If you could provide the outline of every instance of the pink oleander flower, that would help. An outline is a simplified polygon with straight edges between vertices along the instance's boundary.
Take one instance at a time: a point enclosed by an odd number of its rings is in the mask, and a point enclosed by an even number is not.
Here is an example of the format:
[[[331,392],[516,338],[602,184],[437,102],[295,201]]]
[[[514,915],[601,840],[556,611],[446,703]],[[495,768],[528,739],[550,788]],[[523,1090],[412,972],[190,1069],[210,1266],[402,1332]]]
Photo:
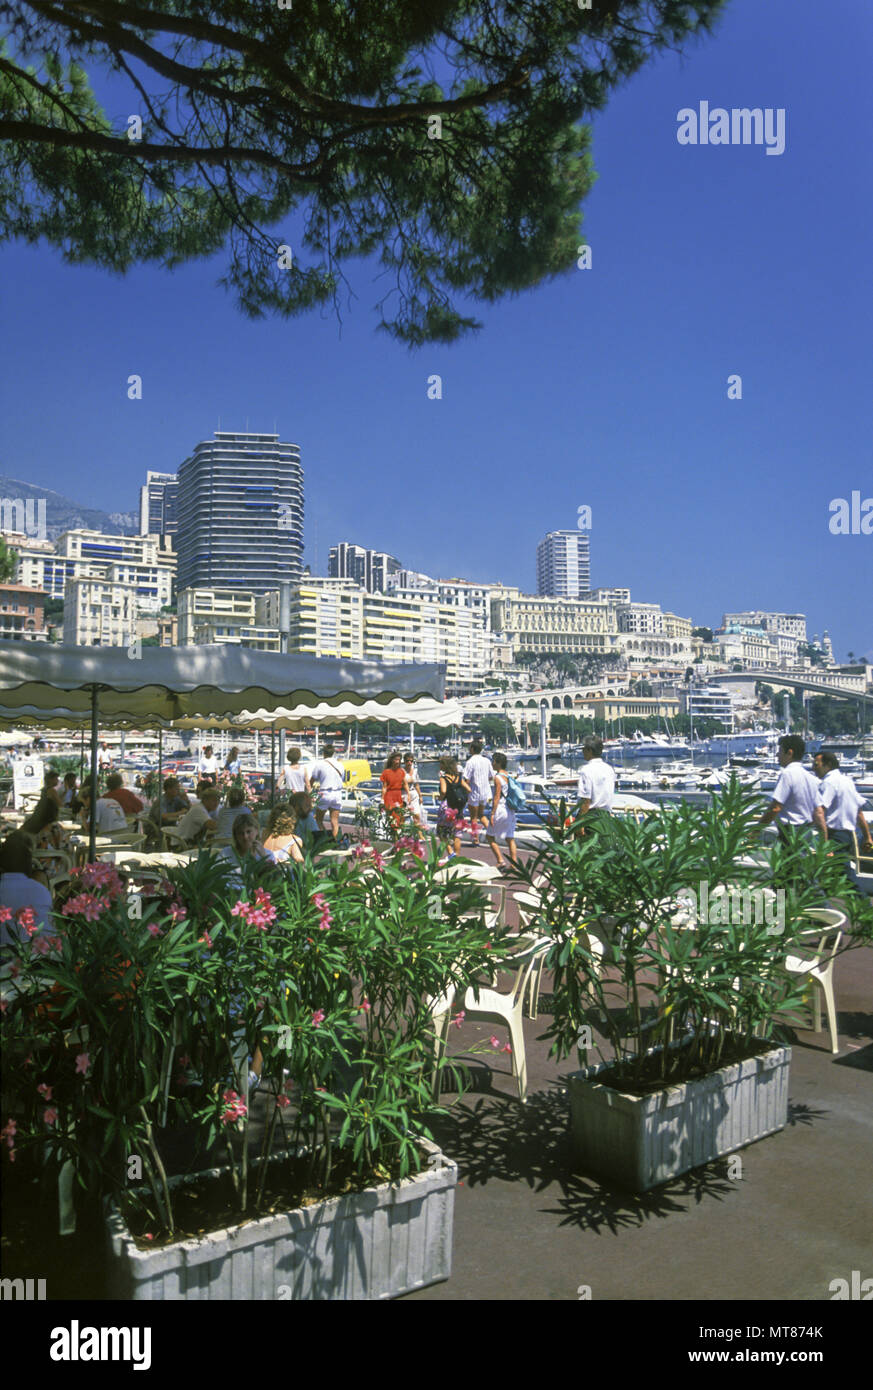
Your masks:
[[[366,1013],[370,1011],[371,1007],[368,998],[363,998],[361,1005],[361,1011]]]
[[[56,1124],[57,1118],[57,1109],[54,1107],[47,1107],[43,1114],[43,1119],[46,1124],[51,1125]]]
[[[464,1022],[465,1016],[465,1011],[460,1009],[452,1019],[454,1026],[460,1028]]]
[[[7,923],[11,921],[13,915],[11,909],[6,906],[0,905],[0,922],[4,922]]]
[[[207,931],[204,931],[203,935],[198,940],[198,944],[203,944],[207,946],[207,948],[212,949],[213,945],[212,939]]]
[[[372,863],[376,870],[380,872],[384,870],[385,866],[385,858],[379,853],[377,852],[372,855]]]
[[[17,1130],[17,1125],[15,1119],[10,1119],[0,1132],[0,1137],[7,1146],[9,1150],[9,1156],[10,1162],[15,1162],[15,1145],[14,1141]]]
[[[49,953],[51,949],[50,940],[44,937],[35,937],[31,943],[31,948],[32,954],[45,955]]]
[[[173,902],[168,909],[168,915],[176,922],[187,918],[187,911],[183,904]]]
[[[75,1070],[76,1074],[87,1075],[90,1065],[90,1054],[86,1052],[82,1052],[76,1056],[75,1063]]]
[[[276,1096],[276,1106],[283,1109],[291,1104],[289,1097],[286,1095],[281,1093]]]
[[[38,1093],[42,1095],[47,1102],[52,1100],[52,1087],[44,1083],[40,1083],[37,1087]]]
[[[502,1049],[503,1052],[512,1052],[511,1043],[507,1042]]]
[[[312,1025],[317,1028],[323,1021],[325,1017],[325,1012],[320,1009],[313,1012],[311,1018]]]
[[[78,896],[69,900],[61,910],[63,916],[82,915],[89,921],[97,921],[108,905],[106,901],[89,893],[83,893]]]
[[[144,1233],[142,1239],[146,1241],[153,1241],[155,1238],[153,1233]]]
[[[501,1045],[499,1039],[494,1035],[492,1035],[489,1041],[491,1046],[496,1049],[499,1049]]]
[[[220,1118],[222,1125],[234,1124],[247,1115],[247,1106],[236,1092],[229,1089],[223,1093],[222,1098],[226,1106]]]
[[[154,937],[162,935],[161,928],[155,923],[150,923],[147,928],[150,934]]]
[[[38,930],[38,925],[32,907],[25,907],[18,910],[15,914],[18,922],[25,930],[29,937],[33,937],[34,933]]]

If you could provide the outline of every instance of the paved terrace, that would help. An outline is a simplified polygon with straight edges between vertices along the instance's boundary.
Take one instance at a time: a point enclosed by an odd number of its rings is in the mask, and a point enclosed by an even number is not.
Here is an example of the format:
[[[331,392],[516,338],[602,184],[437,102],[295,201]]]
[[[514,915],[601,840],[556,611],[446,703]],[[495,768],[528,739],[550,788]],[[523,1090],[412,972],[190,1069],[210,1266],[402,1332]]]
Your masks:
[[[449,1281],[408,1296],[412,1300],[577,1300],[579,1285],[590,1286],[592,1300],[829,1300],[829,1281],[857,1270],[872,1274],[870,1254],[873,1221],[873,951],[864,948],[842,955],[835,966],[840,1052],[833,1058],[825,1032],[797,1031],[791,1067],[789,1120],[786,1129],[741,1151],[742,1179],[730,1179],[727,1157],[638,1198],[573,1172],[564,1077],[573,1065],[554,1063],[540,1037],[549,1023],[550,977],[544,976],[538,1021],[524,1021],[528,1074],[528,1104],[519,1105],[508,1054],[491,1052],[487,1037],[506,1031],[477,1023],[450,1028],[450,1055],[483,1043],[487,1054],[469,1058],[472,1088],[462,1099],[446,1094],[451,1113],[434,1121],[434,1135],[460,1168],[455,1210],[453,1274]],[[105,1298],[100,1228],[83,1221],[76,1236],[58,1238],[55,1207],[48,1201],[39,1213],[39,1235],[33,1233],[35,1195],[11,1190],[8,1180],[4,1194],[3,1275],[47,1278],[47,1298]],[[253,1115],[256,1143],[268,1102],[257,1096]],[[491,860],[487,850],[464,850],[478,859]],[[20,1224],[23,1204],[31,1208],[25,1228]]]

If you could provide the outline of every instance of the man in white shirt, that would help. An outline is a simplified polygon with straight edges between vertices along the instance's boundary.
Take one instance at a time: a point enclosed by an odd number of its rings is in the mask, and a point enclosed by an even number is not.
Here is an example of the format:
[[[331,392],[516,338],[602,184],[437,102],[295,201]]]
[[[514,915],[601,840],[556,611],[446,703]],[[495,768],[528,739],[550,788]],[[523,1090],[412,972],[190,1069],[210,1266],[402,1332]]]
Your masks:
[[[611,814],[615,791],[615,771],[602,757],[603,745],[601,738],[590,734],[583,741],[584,766],[580,772],[577,785],[579,803],[577,815],[592,818],[588,828],[592,828],[599,817]]]
[[[849,847],[852,843],[852,832],[856,833],[860,849],[866,853],[873,852],[873,840],[862,810],[864,802],[851,778],[839,770],[839,762],[835,755],[829,752],[815,754],[813,761],[815,771],[820,779],[820,789],[829,839],[842,846]]]
[[[489,758],[483,756],[483,743],[479,740],[474,740],[470,746],[470,756],[464,767],[461,775],[470,787],[468,806],[471,822],[471,830],[474,840],[478,839],[480,821],[487,828],[488,822],[485,812],[486,806],[490,805],[492,797],[491,786],[494,779],[493,767]]]
[[[95,824],[97,834],[110,834],[127,829],[127,823],[124,811],[117,801],[102,795],[96,802]],[[81,813],[81,822],[84,828],[88,829],[90,825],[90,801],[86,790],[84,804]]]
[[[330,811],[331,830],[335,840],[339,838],[339,821],[342,791],[345,775],[344,764],[334,757],[335,749],[333,744],[325,745],[323,758],[315,762],[311,767],[309,775],[311,788],[318,791],[318,802],[315,808],[315,814],[319,829],[322,831],[325,811]]]
[[[219,769],[218,760],[213,754],[212,745],[208,745],[203,748],[198,764],[198,776],[200,780],[206,780],[216,783]]]
[[[827,830],[819,782],[816,777],[801,765],[806,750],[804,740],[796,735],[785,735],[779,741],[779,760],[782,770],[774,788],[771,804],[757,824],[765,827],[775,820],[781,834],[784,827],[805,828],[810,833],[813,825],[823,837],[827,838]]]
[[[175,828],[190,845],[202,840],[210,827],[214,830],[217,825],[220,796],[217,788],[207,787],[202,792],[201,800],[194,803],[178,822]]]

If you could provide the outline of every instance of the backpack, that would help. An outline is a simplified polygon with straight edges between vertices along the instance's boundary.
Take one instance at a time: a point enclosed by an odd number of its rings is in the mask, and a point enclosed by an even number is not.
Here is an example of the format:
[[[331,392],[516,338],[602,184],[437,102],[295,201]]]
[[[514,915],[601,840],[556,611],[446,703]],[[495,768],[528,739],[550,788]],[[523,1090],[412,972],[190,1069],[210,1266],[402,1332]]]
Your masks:
[[[464,789],[462,783],[460,775],[455,782],[450,782],[446,777],[446,803],[449,808],[459,811],[463,809],[467,803],[468,795]]]
[[[515,813],[526,809],[526,795],[523,789],[516,779],[508,774],[504,773],[507,781],[507,789],[505,799],[507,808]]]

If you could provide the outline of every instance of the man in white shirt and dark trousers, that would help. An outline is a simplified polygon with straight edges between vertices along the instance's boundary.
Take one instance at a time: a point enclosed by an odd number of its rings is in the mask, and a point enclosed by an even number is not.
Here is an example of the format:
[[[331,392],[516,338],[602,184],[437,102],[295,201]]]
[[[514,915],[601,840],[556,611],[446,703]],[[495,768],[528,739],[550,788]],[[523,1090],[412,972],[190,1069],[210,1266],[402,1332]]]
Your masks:
[[[838,759],[831,752],[821,752],[814,756],[813,763],[816,773],[820,779],[820,789],[827,829],[827,838],[851,853],[853,831],[857,836],[859,847],[864,854],[873,854],[873,840],[862,810],[864,801],[858,792],[852,779],[840,771]]]
[[[582,748],[585,764],[580,773],[577,785],[578,800],[577,817],[585,817],[585,823],[578,833],[583,834],[590,830],[596,829],[598,821],[611,814],[615,791],[615,771],[602,759],[603,745],[602,740],[593,734],[584,738]]]
[[[824,838],[828,838],[820,785],[817,778],[801,765],[806,749],[803,739],[796,735],[786,735],[779,739],[779,762],[782,769],[773,791],[771,805],[756,824],[767,827],[773,821],[777,821],[777,829],[783,839],[786,826],[804,830],[810,838],[814,827]]]
[[[219,769],[218,759],[214,756],[212,745],[206,745],[203,749],[198,764],[198,777],[200,781],[208,781],[216,785]]]

